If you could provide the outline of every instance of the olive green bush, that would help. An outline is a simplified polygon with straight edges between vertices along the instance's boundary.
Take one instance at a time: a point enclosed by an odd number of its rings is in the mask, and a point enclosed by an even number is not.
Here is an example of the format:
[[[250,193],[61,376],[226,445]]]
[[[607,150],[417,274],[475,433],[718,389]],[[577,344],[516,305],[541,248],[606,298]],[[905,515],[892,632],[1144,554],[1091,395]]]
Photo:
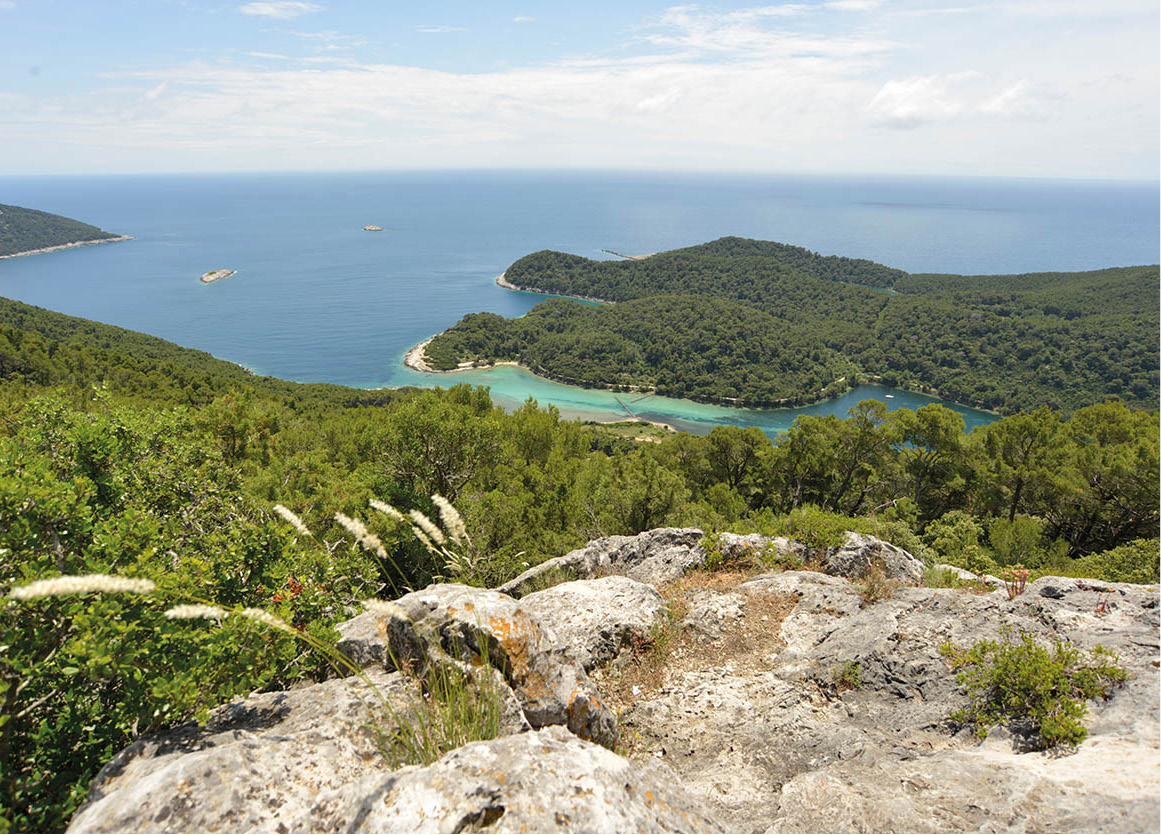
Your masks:
[[[973,728],[978,738],[986,738],[990,727],[1001,723],[1031,738],[1031,747],[1041,749],[1077,745],[1087,737],[1087,731],[1082,722],[1087,712],[1085,700],[1098,698],[1107,699],[1127,678],[1126,670],[1116,666],[1117,656],[1099,646],[1087,653],[1066,642],[1056,641],[1049,647],[1041,646],[1031,635],[1025,634],[1018,640],[1001,643],[985,640],[960,650],[949,642],[940,649],[970,696],[971,703],[949,715],[952,722]]]

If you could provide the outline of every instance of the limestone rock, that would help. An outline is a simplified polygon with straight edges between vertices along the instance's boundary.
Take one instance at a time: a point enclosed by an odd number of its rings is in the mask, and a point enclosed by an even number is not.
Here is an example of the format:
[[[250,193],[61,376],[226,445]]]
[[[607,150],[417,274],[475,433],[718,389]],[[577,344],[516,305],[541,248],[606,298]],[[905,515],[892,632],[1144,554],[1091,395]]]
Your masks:
[[[515,600],[504,593],[456,584],[441,584],[408,594],[395,601],[400,614],[383,620],[392,659],[399,664],[410,663],[420,673],[429,665],[453,661],[471,665],[487,663],[502,671],[533,728],[563,724],[580,737],[610,746],[617,740],[616,719],[601,700],[585,672],[555,635],[543,629],[536,619]]]
[[[464,745],[428,766],[407,766],[392,771],[363,723],[375,717],[373,697],[358,679],[340,679],[281,693],[267,693],[219,708],[205,727],[190,725],[134,744],[103,769],[95,782],[90,801],[73,819],[69,832],[481,832],[721,832],[698,804],[685,797],[664,765],[634,765],[604,748],[581,740],[560,726]],[[402,711],[408,695],[402,675],[374,670],[369,677]]]
[[[865,577],[875,563],[881,563],[888,578],[917,583],[922,580],[924,567],[923,562],[909,553],[874,536],[847,531],[845,543],[838,548],[829,550],[823,563],[826,573],[851,579],[860,579]]]
[[[428,767],[405,769],[385,777],[371,778],[318,800],[316,826],[320,831],[397,832],[721,832],[720,828],[697,804],[685,796],[666,769],[650,764],[635,766],[606,749],[581,740],[559,726],[540,731],[465,745]]]
[[[683,786],[729,829],[736,831],[1157,831],[1161,737],[1158,600],[1155,588],[1048,577],[1029,584],[1024,594],[1010,601],[1002,590],[980,595],[955,589],[899,588],[889,599],[864,607],[857,589],[847,578],[790,570],[753,578],[730,590],[690,592],[690,611],[712,596],[723,633],[731,630],[730,618],[758,594],[788,596],[797,602],[780,624],[782,647],[753,641],[753,652],[724,658],[694,649],[668,663],[660,689],[644,693],[622,713],[622,732],[636,743],[639,758],[655,758],[673,767]],[[1022,740],[999,731],[983,744],[947,724],[948,715],[967,699],[939,650],[946,641],[962,647],[984,638],[1002,641],[1024,631],[1041,641],[1065,640],[1089,649],[1099,643],[1117,653],[1132,679],[1107,702],[1088,703],[1089,739],[1066,757],[1023,752]],[[846,663],[856,665],[861,684],[854,690],[839,688],[839,672]],[[1041,595],[1051,586],[1060,596]]]
[[[337,679],[295,690],[260,694],[218,707],[205,725],[188,724],[168,732],[138,740],[115,757],[95,778],[87,804],[71,819],[70,832],[159,832],[312,830],[310,810],[319,792],[334,791],[371,773],[387,771],[368,723],[372,721],[389,728],[391,720],[371,686],[357,678]],[[404,711],[415,694],[401,674],[370,670],[368,681],[399,711]]]
[[[665,601],[654,587],[622,576],[612,575],[603,578],[562,583],[545,590],[529,594],[520,600],[520,606],[532,615],[541,626],[555,635],[558,643],[587,671],[618,656],[635,639],[642,640],[667,620]]]
[[[356,668],[361,669],[375,665],[381,665],[388,669],[393,668],[388,647],[384,618],[371,612],[363,612],[355,617],[336,626],[340,639],[336,645],[336,650],[352,662]]]
[[[661,528],[641,533],[636,536],[615,536],[594,540],[584,547],[535,566],[498,589],[517,598],[545,586],[553,577],[558,582],[612,574],[624,575],[640,582],[660,585],[675,580],[691,568],[703,564],[707,553],[701,543],[703,531],[693,528]]]
[[[742,560],[747,557],[768,557],[788,558],[800,564],[807,558],[809,549],[806,545],[784,537],[768,537],[758,534],[741,535],[730,533],[718,534],[717,546],[728,561]]]

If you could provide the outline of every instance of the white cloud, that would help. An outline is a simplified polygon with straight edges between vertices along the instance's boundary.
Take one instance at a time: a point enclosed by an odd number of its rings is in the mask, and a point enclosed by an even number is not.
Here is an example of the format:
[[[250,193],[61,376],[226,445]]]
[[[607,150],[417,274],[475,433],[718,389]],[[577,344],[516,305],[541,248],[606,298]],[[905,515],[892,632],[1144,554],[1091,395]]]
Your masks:
[[[315,3],[298,0],[259,0],[243,4],[238,10],[243,14],[269,17],[279,19],[292,19],[307,14],[321,11],[323,7]]]
[[[688,55],[729,55],[754,58],[782,58],[805,57],[824,59],[866,57],[890,51],[898,47],[893,41],[872,37],[814,35],[786,28],[784,24],[818,9],[814,6],[798,3],[786,3],[779,5],[755,7],[726,13],[706,12],[695,6],[674,6],[666,10],[655,23],[662,31],[645,34],[642,39],[651,46],[672,49]],[[782,29],[771,26],[784,21]]]
[[[13,10],[16,6],[15,0],[0,0],[0,11],[7,10]]]
[[[980,112],[984,113],[1035,119],[1046,119],[1052,115],[1053,107],[1062,97],[1047,90],[1039,88],[1026,79],[1021,79],[981,103],[979,107]]]
[[[983,115],[1021,119],[1048,119],[1054,114],[1054,105],[1065,97],[1043,85],[1036,85],[1025,78],[1002,85],[977,70],[956,73],[912,77],[887,81],[866,106],[874,124],[889,128],[906,130],[937,122],[966,119]]]
[[[973,71],[949,75],[921,76],[892,80],[884,84],[867,106],[874,122],[887,127],[899,129],[911,129],[930,122],[948,119],[958,115],[965,109],[959,93],[963,83],[977,79],[980,75]]]
[[[448,33],[452,32],[467,31],[467,28],[462,26],[440,25],[419,25],[415,27],[415,31],[422,33]]]
[[[513,18],[513,22],[518,23],[522,23],[533,22],[536,18],[529,16],[523,15],[519,15]]]
[[[162,82],[146,91],[143,95],[143,98],[147,101],[151,101],[155,100],[163,94],[168,88],[168,82],[162,80]]]
[[[790,2],[722,13],[676,5],[606,52],[488,71],[464,61],[455,71],[370,63],[354,49],[361,41],[334,31],[296,32],[308,57],[270,53],[208,55],[204,61],[106,76],[104,88],[62,96],[0,96],[0,144],[9,170],[51,170],[65,159],[78,170],[122,159],[126,169],[181,170],[490,166],[687,168],[1107,176],[1156,176],[1158,75],[1149,31],[1131,51],[1117,38],[1087,50],[1052,37],[1048,22],[1042,40],[1015,33],[1006,54],[983,36],[1001,15],[959,16],[951,28],[943,18],[875,16],[873,26],[846,1],[844,9]],[[461,27],[429,25],[427,32],[463,31]]]
[[[827,8],[832,8],[844,11],[870,11],[879,8],[882,4],[882,0],[830,0],[825,4]]]

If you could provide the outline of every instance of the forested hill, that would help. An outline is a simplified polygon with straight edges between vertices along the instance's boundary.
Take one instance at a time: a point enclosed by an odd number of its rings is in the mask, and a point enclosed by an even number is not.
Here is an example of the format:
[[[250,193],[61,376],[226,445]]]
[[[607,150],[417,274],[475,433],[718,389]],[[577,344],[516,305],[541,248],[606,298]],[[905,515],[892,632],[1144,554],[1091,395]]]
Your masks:
[[[94,226],[61,216],[37,210],[0,204],[0,256],[4,256],[73,243],[89,242],[119,237]]]
[[[505,273],[506,280],[519,287],[556,294],[593,297],[617,302],[644,296],[671,293],[705,293],[755,299],[781,290],[786,279],[805,276],[824,280],[887,289],[908,274],[867,260],[822,255],[803,248],[779,243],[726,236],[706,244],[660,253],[638,260],[598,261],[545,249],[519,259]]]
[[[560,295],[603,299],[620,304],[594,308],[559,300],[542,303],[520,320],[505,320],[490,314],[471,314],[428,346],[428,359],[438,368],[450,369],[461,363],[518,360],[540,374],[583,385],[650,389],[666,395],[757,406],[813,402],[865,379],[936,393],[948,399],[1008,413],[1044,405],[1067,411],[1112,397],[1150,409],[1158,400],[1158,267],[1154,265],[1083,272],[985,276],[912,275],[870,261],[822,255],[791,245],[724,237],[714,242],[631,261],[600,261],[544,250],[517,260],[505,274],[515,286]]]
[[[240,387],[260,395],[292,402],[320,402],[347,406],[389,403],[395,392],[354,389],[328,384],[299,384],[271,377],[255,376],[239,365],[145,334],[66,315],[0,297],[0,384],[13,383],[33,388],[67,385],[72,388],[104,384],[123,397],[150,403],[182,403],[193,405],[208,403],[224,391]]]

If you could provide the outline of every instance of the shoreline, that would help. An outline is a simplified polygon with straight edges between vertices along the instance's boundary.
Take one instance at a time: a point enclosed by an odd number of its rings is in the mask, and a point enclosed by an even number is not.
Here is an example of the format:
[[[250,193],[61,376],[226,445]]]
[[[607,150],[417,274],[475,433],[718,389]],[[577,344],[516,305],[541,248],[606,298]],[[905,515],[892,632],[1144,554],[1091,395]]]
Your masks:
[[[472,371],[484,371],[503,366],[521,367],[534,374],[532,370],[515,361],[506,361],[485,365],[461,364],[458,368],[448,369],[437,369],[431,366],[425,359],[425,352],[428,345],[436,338],[447,331],[443,331],[430,337],[407,351],[402,364],[409,369],[424,373],[439,374],[451,374]]]
[[[452,374],[469,371],[485,371],[504,366],[516,367],[547,381],[584,389],[617,393],[617,387],[595,385],[587,381],[576,381],[540,372],[517,361],[503,361],[486,365],[463,364],[453,369],[435,369],[424,359],[427,346],[446,330],[430,337],[407,351],[403,363],[406,368],[424,373],[441,374]],[[757,404],[739,404],[735,398],[715,398],[677,397],[684,400],[727,408],[759,410],[804,408],[838,398],[858,385],[844,377],[834,382],[845,384],[841,391],[826,394],[825,388],[807,399],[789,397]],[[894,389],[948,402],[935,388],[921,385],[911,386],[896,384]],[[553,295],[534,288],[521,287],[508,281],[504,272],[494,280],[497,286],[514,291]],[[997,417],[1004,417],[1001,413],[983,406],[966,403],[957,404]],[[606,304],[615,304],[608,300],[574,296],[556,296]],[[632,393],[671,397],[675,396],[658,394],[655,390],[634,389]],[[870,375],[866,382],[876,385],[885,385],[879,375]],[[634,420],[627,417],[611,421],[597,421],[601,423],[616,423]],[[671,429],[677,429],[668,423],[655,422]]]
[[[602,305],[611,305],[617,303],[610,300],[593,297],[552,293],[540,289],[515,285],[506,280],[506,272],[500,274],[495,280],[495,284],[505,289],[518,292],[533,293],[558,298],[570,299]]]
[[[619,392],[615,387],[596,385],[546,374],[517,361],[502,361],[486,365],[465,364],[453,369],[434,369],[422,358],[429,343],[446,331],[441,331],[408,350],[403,361],[405,367],[419,372],[435,374],[451,374],[474,371],[486,371],[505,366],[519,368],[534,376],[551,382],[594,391]],[[862,383],[848,383],[842,391],[806,401],[792,402],[797,398],[785,398],[778,401],[769,401],[761,405],[740,404],[730,399],[704,399],[661,394],[654,390],[635,389],[628,393],[665,397],[733,409],[768,410],[793,409],[811,406],[838,398]],[[899,385],[889,386],[876,376],[872,376],[864,382],[951,403],[937,392]],[[956,403],[981,412],[998,417],[1005,417],[1002,413],[980,406]],[[610,421],[595,421],[602,423],[615,423],[628,421],[634,418],[627,418]],[[670,426],[667,422],[658,425]]]
[[[29,256],[99,244],[112,243],[134,240],[133,236],[122,235],[113,237],[83,241],[77,241],[46,247],[23,251],[6,255],[0,255],[0,260]]]

